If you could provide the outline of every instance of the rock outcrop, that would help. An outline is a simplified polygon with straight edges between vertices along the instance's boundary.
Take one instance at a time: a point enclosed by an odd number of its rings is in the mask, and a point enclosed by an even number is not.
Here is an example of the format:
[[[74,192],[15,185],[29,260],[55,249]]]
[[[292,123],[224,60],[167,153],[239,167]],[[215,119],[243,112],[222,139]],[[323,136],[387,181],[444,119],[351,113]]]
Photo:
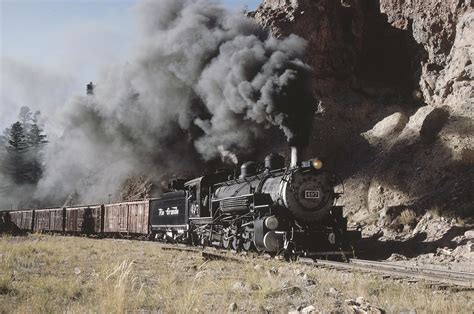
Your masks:
[[[468,0],[338,0],[264,0],[258,9],[250,14],[262,25],[268,28],[277,36],[286,36],[293,32],[308,40],[307,60],[313,67],[313,93],[320,109],[315,115],[312,141],[306,152],[307,157],[320,156],[328,167],[341,174],[345,181],[345,193],[341,201],[357,222],[377,222],[378,213],[383,209],[398,207],[412,210],[420,217],[428,210],[435,209],[463,216],[473,216],[472,183],[474,179],[474,76],[474,3]]]

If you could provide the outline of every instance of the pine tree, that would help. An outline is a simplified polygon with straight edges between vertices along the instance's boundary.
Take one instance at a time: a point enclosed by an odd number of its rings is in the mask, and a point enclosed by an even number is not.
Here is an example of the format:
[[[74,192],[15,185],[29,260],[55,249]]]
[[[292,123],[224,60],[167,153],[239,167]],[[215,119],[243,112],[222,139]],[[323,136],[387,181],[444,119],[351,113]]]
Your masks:
[[[41,179],[43,171],[43,149],[47,142],[47,138],[38,122],[39,111],[32,115],[31,110],[27,107],[22,107],[19,116],[19,121],[15,123],[9,128],[5,130],[3,138],[3,144],[0,150],[0,170],[4,176],[9,177],[11,181],[18,185],[25,184],[35,184]]]
[[[10,177],[13,182],[17,184],[22,184],[27,182],[27,160],[28,146],[25,133],[21,123],[17,122],[11,126],[6,147],[6,154],[4,163],[2,163],[2,170],[6,175]]]
[[[11,127],[8,141],[7,150],[7,151],[14,152],[23,153],[21,152],[27,151],[26,150],[28,146],[26,139],[26,137],[23,126],[20,122],[15,122]]]
[[[47,142],[46,136],[43,132],[42,128],[38,125],[37,118],[37,114],[35,114],[26,137],[29,152],[28,157],[28,172],[31,183],[37,183],[41,178],[43,171],[43,167],[42,163],[43,159],[42,151]]]
[[[25,134],[29,132],[30,130],[32,119],[32,113],[30,108],[26,106],[24,106],[20,108],[20,113],[19,111],[18,119],[22,126],[25,133]]]

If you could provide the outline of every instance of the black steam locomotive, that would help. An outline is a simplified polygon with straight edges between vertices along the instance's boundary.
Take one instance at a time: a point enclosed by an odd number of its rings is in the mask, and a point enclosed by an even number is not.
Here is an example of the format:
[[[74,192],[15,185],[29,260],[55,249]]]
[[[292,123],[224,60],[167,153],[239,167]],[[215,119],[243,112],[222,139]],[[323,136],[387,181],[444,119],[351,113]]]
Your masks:
[[[178,181],[171,185],[176,191],[168,193],[150,203],[150,231],[153,238],[200,245],[218,246],[226,249],[267,251],[271,253],[298,254],[318,253],[329,254],[350,249],[353,240],[360,238],[360,231],[347,231],[347,220],[343,216],[342,207],[333,205],[339,194],[334,191],[337,179],[334,175],[323,169],[321,160],[315,159],[299,162],[297,148],[292,148],[290,166],[285,167],[284,158],[277,154],[268,155],[263,163],[247,162],[243,164],[238,178],[228,171],[218,172],[185,182],[181,187]]]
[[[0,212],[0,230],[11,226],[20,231],[33,232],[50,232],[68,234],[82,234],[100,236],[129,236],[196,245],[215,246],[237,250],[254,250],[290,256],[305,254],[321,254],[330,255],[350,250],[352,241],[360,238],[360,231],[347,231],[347,222],[343,215],[341,206],[335,206],[335,201],[339,195],[334,190],[337,181],[334,175],[323,169],[321,161],[317,159],[299,161],[297,148],[292,148],[291,163],[286,168],[284,158],[277,154],[268,155],[263,163],[247,162],[242,165],[238,176],[231,170],[222,171],[190,180],[174,180],[170,186],[171,190],[159,198],[142,201],[73,207],[43,208]]]

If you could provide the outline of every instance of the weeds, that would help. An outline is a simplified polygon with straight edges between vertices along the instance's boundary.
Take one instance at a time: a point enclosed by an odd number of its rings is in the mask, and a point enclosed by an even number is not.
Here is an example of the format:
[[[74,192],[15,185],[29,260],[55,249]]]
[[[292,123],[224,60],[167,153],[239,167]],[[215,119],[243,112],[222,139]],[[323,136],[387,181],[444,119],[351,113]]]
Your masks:
[[[406,209],[402,211],[400,215],[400,220],[399,220],[401,224],[410,226],[412,227],[416,225],[417,219],[416,212],[411,209]]]
[[[314,305],[321,311],[341,311],[344,299],[362,296],[374,304],[392,313],[412,308],[428,312],[439,311],[457,313],[468,312],[473,307],[472,292],[445,294],[434,298],[431,290],[423,289],[421,285],[408,285],[356,273],[343,273],[330,270],[322,270],[276,260],[256,259],[260,266],[255,269],[253,264],[224,261],[213,261],[203,262],[199,254],[184,252],[162,251],[157,243],[105,239],[101,240],[71,237],[33,236],[21,239],[9,237],[0,238],[0,313],[55,313],[62,312],[79,313],[86,312],[109,313],[144,312],[186,313],[193,312],[226,312],[230,303],[237,303],[239,313],[260,311],[285,312],[303,305]],[[288,287],[297,287],[299,292],[292,294],[285,292]],[[339,291],[337,296],[327,294],[331,287]],[[305,283],[309,278],[316,283],[309,286]],[[242,283],[242,289],[235,288],[237,282]],[[267,297],[276,291],[279,297]]]

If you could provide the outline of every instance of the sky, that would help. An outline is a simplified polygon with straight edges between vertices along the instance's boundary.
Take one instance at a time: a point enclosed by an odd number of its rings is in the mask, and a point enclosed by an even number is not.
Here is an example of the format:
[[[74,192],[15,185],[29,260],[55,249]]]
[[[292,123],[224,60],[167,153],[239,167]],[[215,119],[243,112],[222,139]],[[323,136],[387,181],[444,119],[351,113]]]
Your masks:
[[[0,0],[0,135],[3,129],[15,121],[19,108],[26,105],[35,110],[40,108],[44,111],[52,110],[64,104],[71,95],[84,92],[86,82],[95,81],[104,67],[126,62],[131,50],[137,42],[139,28],[133,9],[136,1],[132,0]],[[220,0],[230,10],[254,9],[260,4],[261,0]]]

